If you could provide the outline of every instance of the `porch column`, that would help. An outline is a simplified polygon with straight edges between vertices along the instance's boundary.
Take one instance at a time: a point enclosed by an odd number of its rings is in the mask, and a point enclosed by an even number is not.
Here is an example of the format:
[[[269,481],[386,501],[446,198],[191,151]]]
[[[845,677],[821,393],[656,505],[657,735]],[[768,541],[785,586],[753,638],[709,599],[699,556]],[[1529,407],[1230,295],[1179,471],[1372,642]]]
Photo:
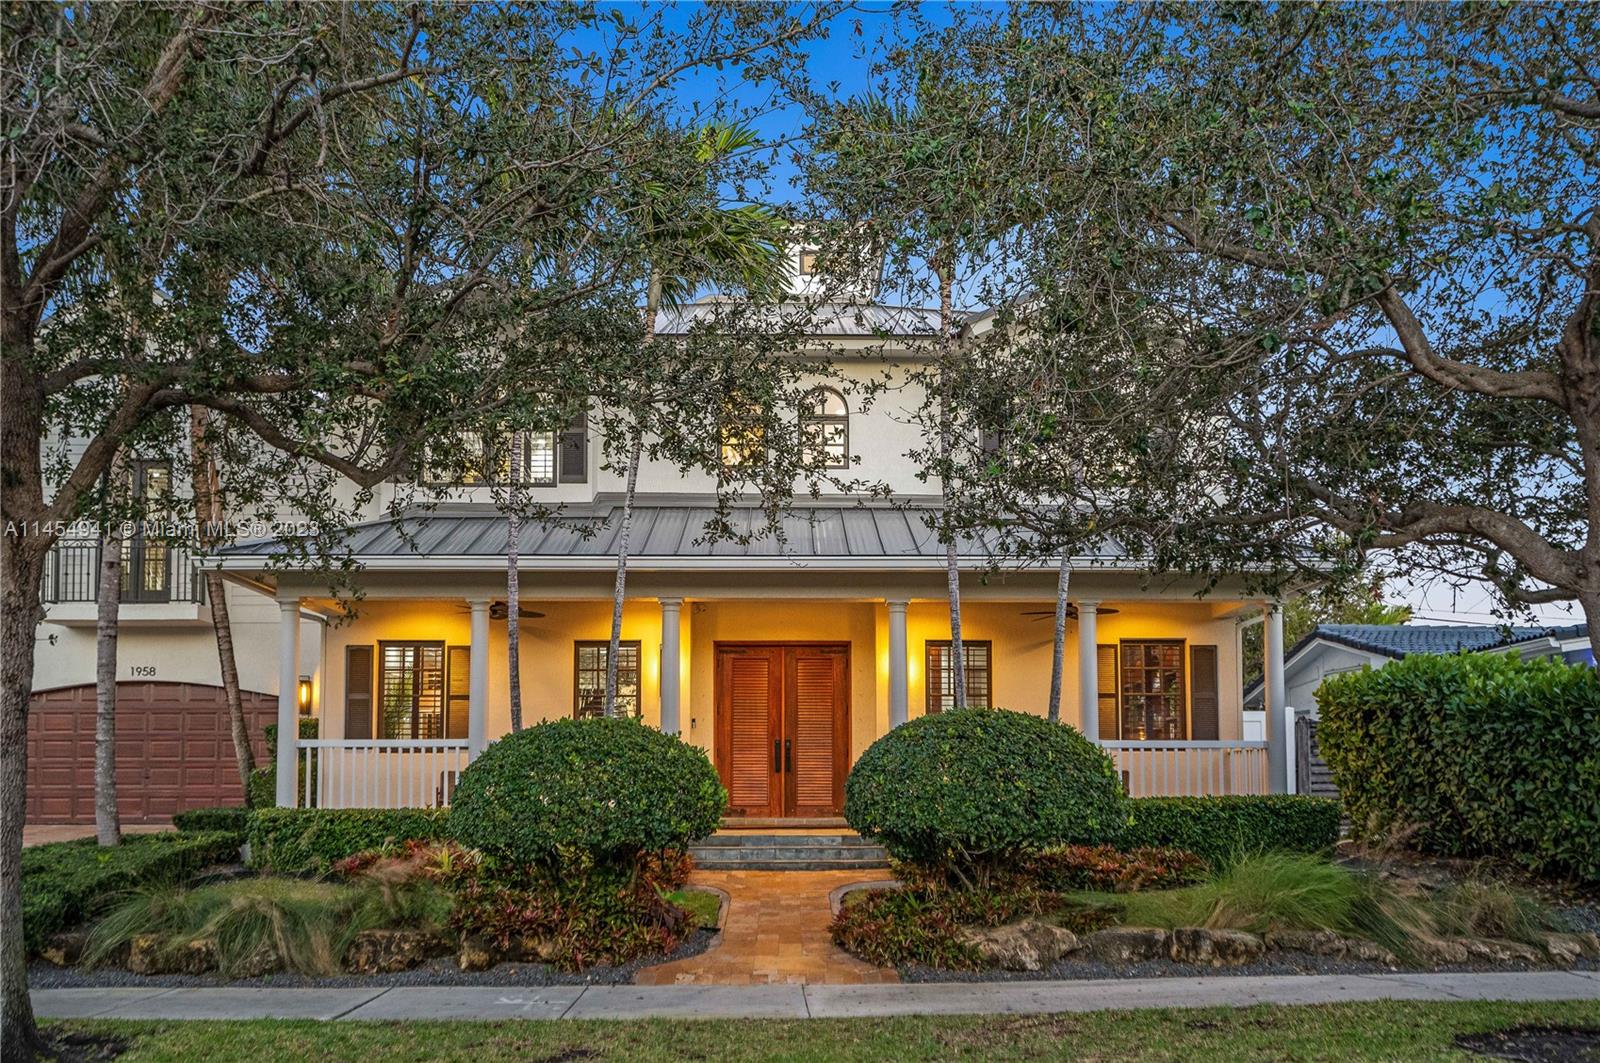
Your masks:
[[[661,610],[660,713],[660,730],[666,734],[676,735],[680,733],[680,695],[681,659],[680,652],[682,599],[677,597],[659,599]]]
[[[487,745],[487,710],[489,657],[490,603],[488,599],[468,599],[470,615],[469,696],[468,717],[468,758],[473,760]]]
[[[276,779],[276,805],[280,807],[295,807],[297,803],[298,705],[300,602],[298,598],[279,599],[280,613],[279,685],[277,721]]]
[[[1269,789],[1274,793],[1290,793],[1288,773],[1291,769],[1288,753],[1290,721],[1287,714],[1284,668],[1284,643],[1282,603],[1272,602],[1266,608],[1264,644],[1264,680],[1263,691],[1266,715],[1266,736],[1268,744]]]
[[[1092,742],[1099,742],[1099,698],[1097,630],[1097,613],[1099,600],[1079,600],[1076,604],[1078,616],[1078,637],[1080,688],[1080,732]]]
[[[908,601],[904,600],[887,600],[888,622],[889,722],[891,729],[908,721],[908,655],[906,622]]]

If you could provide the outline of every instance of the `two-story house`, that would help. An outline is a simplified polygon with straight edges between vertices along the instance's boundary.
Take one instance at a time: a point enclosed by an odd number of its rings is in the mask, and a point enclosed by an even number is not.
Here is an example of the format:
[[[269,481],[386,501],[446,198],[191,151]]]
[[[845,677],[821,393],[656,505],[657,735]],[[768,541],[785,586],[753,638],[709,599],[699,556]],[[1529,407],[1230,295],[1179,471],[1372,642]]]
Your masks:
[[[786,540],[700,542],[713,503],[713,480],[649,462],[641,469],[617,676],[619,705],[708,752],[731,792],[730,815],[755,819],[836,817],[853,760],[894,725],[954,704],[943,547],[921,514],[938,503],[908,455],[921,444],[910,390],[892,389],[863,412],[822,379],[803,411],[839,466],[894,489],[894,503],[835,494],[799,503],[785,519]],[[363,593],[349,622],[322,577],[271,562],[273,540],[240,543],[214,560],[228,578],[243,680],[259,722],[273,716],[286,736],[302,714],[319,720],[318,738],[279,743],[278,799],[335,808],[447,803],[455,776],[478,750],[509,730],[507,624],[519,624],[524,723],[597,712],[604,696],[622,474],[601,466],[599,442],[583,421],[564,432],[521,439],[526,494],[564,509],[560,525],[523,529],[520,616],[506,616],[507,522],[482,485],[448,485],[441,506],[391,519],[383,492],[350,540]],[[1251,793],[1290,786],[1281,681],[1281,620],[1277,611],[1224,585],[1201,597],[1199,583],[1151,576],[1140,559],[1107,552],[1075,559],[1061,718],[1107,746],[1134,793]],[[219,691],[215,645],[189,559],[172,550],[131,567],[119,669],[126,697],[120,713],[123,802],[135,819],[238,797]],[[30,769],[30,814],[47,821],[92,819],[94,545],[59,550],[40,650]],[[964,546],[962,605],[967,702],[1044,714],[1051,673],[1056,564],[991,568],[991,557]],[[930,311],[854,299],[817,308],[811,330],[837,376],[907,374],[936,323]],[[1246,740],[1239,632],[1268,611],[1268,742]],[[660,318],[662,339],[685,332],[705,304]],[[801,251],[792,266],[802,287],[808,262]]]

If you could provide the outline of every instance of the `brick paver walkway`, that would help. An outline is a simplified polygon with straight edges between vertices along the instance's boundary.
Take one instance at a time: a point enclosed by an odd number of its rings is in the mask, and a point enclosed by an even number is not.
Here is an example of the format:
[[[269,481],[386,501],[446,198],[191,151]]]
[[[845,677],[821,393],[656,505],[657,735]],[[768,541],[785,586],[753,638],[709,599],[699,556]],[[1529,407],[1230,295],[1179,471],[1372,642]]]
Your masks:
[[[702,954],[640,971],[635,980],[640,985],[706,984],[739,985],[775,983],[806,984],[850,984],[899,982],[893,968],[878,968],[850,956],[832,944],[827,927],[831,920],[828,895],[836,887],[875,878],[872,872],[847,870],[820,872],[778,871],[697,871],[690,877],[691,884],[715,887],[728,892],[729,903],[720,940]]]

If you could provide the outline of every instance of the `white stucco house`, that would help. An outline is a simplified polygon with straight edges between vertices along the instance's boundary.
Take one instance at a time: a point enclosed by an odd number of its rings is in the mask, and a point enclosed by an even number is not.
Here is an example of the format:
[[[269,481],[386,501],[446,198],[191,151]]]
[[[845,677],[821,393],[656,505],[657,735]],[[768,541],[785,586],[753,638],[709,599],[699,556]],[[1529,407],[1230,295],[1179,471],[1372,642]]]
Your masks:
[[[938,499],[907,455],[919,445],[912,388],[893,389],[868,410],[852,409],[837,381],[886,373],[903,381],[934,325],[930,310],[887,305],[860,296],[816,309],[811,337],[834,365],[799,415],[838,463],[893,488],[893,502],[833,494],[807,500],[786,517],[786,541],[702,542],[715,486],[710,477],[650,463],[642,470],[618,669],[619,698],[629,711],[707,751],[731,791],[731,816],[751,820],[836,818],[850,764],[897,723],[953,704],[943,549],[922,516]],[[563,526],[525,530],[521,547],[521,617],[506,617],[506,524],[481,483],[438,486],[439,507],[389,516],[395,490],[380,489],[349,541],[364,596],[343,602],[316,575],[273,563],[274,540],[242,541],[209,560],[224,572],[254,727],[279,722],[278,800],[327,807],[447,804],[455,776],[481,748],[508,730],[507,623],[519,623],[526,721],[594,713],[604,693],[621,475],[605,468],[588,419],[563,431],[524,438],[527,493],[564,510]],[[1106,746],[1134,793],[1260,793],[1292,786],[1282,674],[1282,612],[1226,581],[1203,596],[1198,581],[1152,578],[1141,559],[1106,551],[1075,559],[1062,719]],[[192,559],[179,547],[139,543],[133,549],[119,663],[122,797],[130,819],[159,819],[179,808],[238,800],[211,627]],[[43,822],[91,820],[95,543],[63,543],[51,563],[30,734],[30,817]],[[990,557],[966,543],[962,595],[968,701],[1044,714],[1051,670],[1055,562],[990,571]],[[1266,617],[1270,691],[1263,734],[1247,736],[1240,630]],[[662,337],[683,333],[698,310],[662,316]],[[317,720],[316,740],[293,739],[301,717]],[[802,288],[806,256],[792,265]],[[335,621],[353,603],[354,621]]]

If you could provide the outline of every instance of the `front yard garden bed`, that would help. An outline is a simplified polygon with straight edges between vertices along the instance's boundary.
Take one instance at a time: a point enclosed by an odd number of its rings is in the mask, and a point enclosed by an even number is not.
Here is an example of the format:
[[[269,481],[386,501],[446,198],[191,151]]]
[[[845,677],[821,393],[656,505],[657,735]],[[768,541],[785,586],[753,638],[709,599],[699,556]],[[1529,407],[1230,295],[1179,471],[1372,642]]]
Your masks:
[[[1328,800],[1286,796],[1127,800],[1108,757],[1070,729],[1004,710],[963,710],[915,720],[880,739],[859,759],[847,783],[845,812],[852,826],[884,844],[894,862],[898,886],[843,895],[830,930],[836,945],[870,963],[897,968],[905,980],[1128,977],[1220,973],[1359,973],[1400,970],[1508,970],[1600,967],[1595,911],[1588,905],[1553,905],[1520,883],[1475,867],[1454,874],[1426,875],[1335,860],[1339,807]]]
[[[244,820],[230,810],[208,810],[185,817],[190,826],[247,828],[252,867],[238,866],[241,832],[145,876],[87,874],[100,864],[145,866],[134,851],[85,849],[31,857],[39,868],[67,867],[71,874],[39,877],[38,890],[61,892],[52,883],[107,882],[111,889],[94,904],[67,904],[30,937],[43,961],[31,968],[35,988],[113,985],[250,985],[299,986],[626,983],[640,967],[691,955],[709,946],[721,911],[721,896],[687,888],[687,843],[716,828],[726,797],[705,754],[632,721],[598,720],[544,724],[495,742],[461,777],[452,811],[259,809]],[[220,854],[234,863],[197,878],[194,872]],[[221,835],[190,834],[201,842]]]

